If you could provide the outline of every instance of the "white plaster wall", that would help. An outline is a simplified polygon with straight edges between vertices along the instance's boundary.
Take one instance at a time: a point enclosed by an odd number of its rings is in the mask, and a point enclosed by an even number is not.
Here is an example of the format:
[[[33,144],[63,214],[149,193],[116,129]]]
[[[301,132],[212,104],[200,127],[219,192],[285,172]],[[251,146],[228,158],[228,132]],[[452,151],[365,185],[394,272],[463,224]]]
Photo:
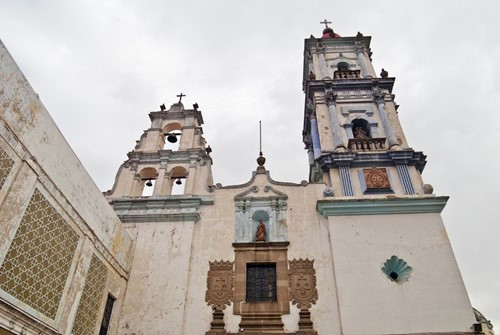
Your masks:
[[[151,335],[182,334],[182,322],[184,314],[185,302],[188,295],[188,275],[189,271],[194,223],[186,222],[161,222],[152,223],[127,224],[127,229],[135,238],[135,251],[130,276],[119,326],[118,334],[129,335]]]
[[[316,199],[321,196],[325,185],[293,186],[271,185],[265,176],[258,174],[254,184],[240,188],[216,190],[214,194],[214,205],[202,206],[199,211],[202,219],[196,223],[151,223],[130,225],[130,231],[136,238],[135,254],[120,326],[119,334],[127,335],[136,334],[202,334],[209,329],[212,318],[212,311],[205,301],[209,261],[220,260],[234,261],[234,250],[233,246],[235,229],[234,214],[235,209],[234,196],[254,186],[259,186],[259,192],[250,195],[258,197],[270,195],[262,190],[266,184],[288,195],[287,226],[290,243],[288,254],[289,259],[309,258],[314,259],[317,273],[319,297],[317,304],[311,310],[316,329],[322,333],[340,334],[338,311],[336,307],[337,296],[333,274],[332,260],[326,219],[318,216],[315,209]],[[226,330],[237,333],[241,317],[233,314],[233,305],[225,309]],[[283,317],[286,331],[298,331],[298,308],[291,305],[291,314]],[[174,242],[170,239],[175,228]]]
[[[316,201],[323,198],[324,184],[311,184],[307,186],[286,186],[271,184],[265,175],[257,175],[254,184],[236,188],[218,189],[213,192],[214,205],[201,206],[199,210],[201,218],[198,222],[154,223],[131,224],[128,229],[136,240],[134,260],[118,334],[202,334],[210,328],[212,311],[205,301],[209,261],[219,260],[234,261],[235,206],[233,197],[257,185],[259,191],[248,196],[260,197],[268,196],[263,186],[269,186],[288,195],[287,203],[288,259],[314,259],[317,279],[318,299],[310,310],[315,329],[320,334],[377,334],[456,331],[468,331],[474,320],[471,307],[439,214],[424,214],[346,217],[323,217],[316,212]],[[415,269],[409,281],[401,285],[391,282],[381,271],[384,262],[393,255],[404,258]],[[286,331],[298,331],[298,307],[291,305],[291,314],[282,316]],[[233,314],[233,305],[225,309],[226,331],[237,332],[241,317]]]
[[[433,332],[469,331],[475,318],[444,227],[439,214],[410,214],[408,215],[385,215],[334,217],[329,217],[329,223],[338,289],[343,334],[385,334]],[[390,281],[381,270],[384,262],[393,255],[402,258],[414,269],[409,281],[401,284]]]

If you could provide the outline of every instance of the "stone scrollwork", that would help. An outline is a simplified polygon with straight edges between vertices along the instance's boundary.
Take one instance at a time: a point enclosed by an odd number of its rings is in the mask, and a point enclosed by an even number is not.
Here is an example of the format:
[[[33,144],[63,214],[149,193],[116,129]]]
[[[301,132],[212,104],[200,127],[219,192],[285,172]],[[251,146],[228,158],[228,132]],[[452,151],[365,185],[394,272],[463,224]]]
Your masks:
[[[208,305],[210,305],[219,310],[223,310],[231,303],[233,296],[234,279],[233,264],[234,262],[220,260],[220,261],[215,260],[214,262],[209,262],[210,268],[208,272],[207,283],[207,290],[205,299]]]
[[[363,171],[366,183],[367,189],[390,189],[391,187],[386,168],[376,168],[374,167],[370,169],[363,169]]]
[[[295,259],[289,262],[289,290],[292,303],[297,305],[298,308],[302,309],[306,309],[310,308],[312,304],[315,304],[318,297],[318,293],[316,287],[316,279],[314,265],[314,260],[304,259],[306,260],[301,259],[297,260]]]

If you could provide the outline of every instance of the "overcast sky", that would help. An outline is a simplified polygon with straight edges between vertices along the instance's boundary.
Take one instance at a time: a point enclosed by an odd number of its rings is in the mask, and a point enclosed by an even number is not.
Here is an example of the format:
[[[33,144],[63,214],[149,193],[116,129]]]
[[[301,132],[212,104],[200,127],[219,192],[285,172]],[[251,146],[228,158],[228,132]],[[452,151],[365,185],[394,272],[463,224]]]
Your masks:
[[[500,225],[498,221],[500,144],[500,84],[499,1],[318,1],[255,0],[251,1],[79,0],[66,1],[0,0],[0,36],[72,147],[101,190],[110,189],[119,166],[149,123],[148,113],[175,102],[180,91],[188,95],[183,100],[187,108],[197,101],[203,113],[205,137],[213,149],[215,183],[233,184],[246,182],[255,168],[258,151],[258,120],[263,122],[263,150],[267,160],[266,166],[275,180],[298,182],[308,178],[307,154],[301,141],[304,96],[302,92],[302,57],[305,37],[322,35],[320,21],[326,18],[333,22],[333,29],[342,36],[354,36],[359,31],[372,38],[373,63],[378,73],[383,66],[396,80],[394,91],[402,125],[411,147],[428,155],[428,163],[423,175],[424,181],[433,185],[436,194],[451,197],[442,215],[473,305],[500,329]]]

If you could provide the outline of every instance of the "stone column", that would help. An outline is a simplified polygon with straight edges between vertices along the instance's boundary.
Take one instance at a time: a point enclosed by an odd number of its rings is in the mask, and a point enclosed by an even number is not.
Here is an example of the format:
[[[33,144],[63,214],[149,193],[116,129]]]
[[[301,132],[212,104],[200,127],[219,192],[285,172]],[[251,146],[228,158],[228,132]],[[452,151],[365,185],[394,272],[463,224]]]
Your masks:
[[[388,143],[390,150],[396,150],[400,149],[400,146],[393,131],[392,127],[389,121],[385,107],[384,96],[386,95],[379,89],[374,89],[374,99],[378,107],[379,112],[382,123]]]
[[[356,41],[355,51],[358,57],[361,68],[363,78],[372,78],[375,76],[375,72],[367,54],[364,46],[357,43]]]
[[[316,117],[314,112],[312,113],[311,114],[310,120],[311,126],[311,136],[313,148],[313,155],[314,159],[320,158],[321,154],[321,149],[319,135],[318,127]]]
[[[158,170],[158,175],[155,182],[154,186],[153,195],[164,195],[166,194],[163,194],[164,189],[164,185],[165,181],[169,181],[165,178],[166,171],[166,167],[164,164],[160,164],[160,168]]]
[[[329,75],[328,67],[327,66],[325,56],[325,47],[321,45],[319,45],[316,49],[319,61],[320,70],[321,74],[321,79],[323,80],[327,79],[331,79]]]
[[[328,108],[330,116],[331,126],[333,135],[334,149],[336,151],[341,151],[346,150],[346,147],[342,140],[340,122],[339,124],[336,108],[336,95],[330,89],[326,94],[325,98]]]
[[[163,179],[161,182],[161,189],[160,194],[163,195],[171,195],[172,193],[172,182],[171,174],[170,172],[166,172],[166,168],[165,167],[165,171],[163,174]]]

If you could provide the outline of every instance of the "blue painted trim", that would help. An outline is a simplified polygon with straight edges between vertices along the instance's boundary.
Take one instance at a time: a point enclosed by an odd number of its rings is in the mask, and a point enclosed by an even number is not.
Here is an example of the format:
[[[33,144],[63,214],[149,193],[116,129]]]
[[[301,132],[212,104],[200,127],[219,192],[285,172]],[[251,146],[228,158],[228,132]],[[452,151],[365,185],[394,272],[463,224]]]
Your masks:
[[[353,199],[321,200],[317,202],[316,208],[319,213],[325,216],[340,216],[363,215],[405,214],[418,213],[441,213],[447,202],[450,197],[444,196],[439,197],[427,197],[423,198],[419,197],[405,198],[364,199]]]
[[[321,157],[321,151],[319,135],[317,121],[315,118],[312,118],[310,122],[311,122],[311,132],[312,132],[311,136],[312,136],[314,159]]]
[[[352,185],[350,177],[349,167],[347,166],[340,166],[339,169],[344,196],[353,196],[353,192]]]
[[[415,194],[415,192],[412,184],[407,165],[401,164],[396,164],[398,172],[406,194]]]

